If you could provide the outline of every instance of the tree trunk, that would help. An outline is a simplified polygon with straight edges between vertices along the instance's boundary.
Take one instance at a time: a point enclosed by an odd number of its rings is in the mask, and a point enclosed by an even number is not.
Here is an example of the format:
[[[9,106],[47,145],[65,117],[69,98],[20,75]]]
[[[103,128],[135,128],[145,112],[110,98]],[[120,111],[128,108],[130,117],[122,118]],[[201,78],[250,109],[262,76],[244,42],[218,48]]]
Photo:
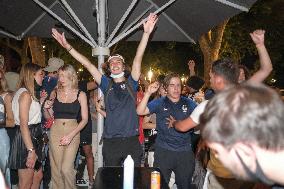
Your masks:
[[[41,39],[37,37],[29,37],[28,39],[28,43],[30,48],[32,60],[32,62],[37,64],[43,67],[45,66],[45,52],[43,51]]]
[[[0,44],[1,44],[13,50],[18,53],[21,58],[21,64],[23,65],[29,62],[29,59],[27,55],[28,46],[28,42],[27,38],[24,38],[23,40],[23,44],[20,46],[15,43],[8,38],[2,38],[4,39],[0,39]]]
[[[28,56],[27,57],[28,45],[28,40],[29,39],[25,38],[24,39],[23,45],[20,51],[17,51],[21,58],[21,64],[23,65],[29,62],[30,62]]]
[[[212,62],[213,62],[218,59],[222,41],[223,34],[227,23],[228,23],[228,20],[225,20],[223,23],[209,31],[208,33],[202,35],[199,40],[199,44],[204,57],[204,78],[206,86],[208,86],[210,85],[209,80],[210,80],[209,73],[211,68]]]

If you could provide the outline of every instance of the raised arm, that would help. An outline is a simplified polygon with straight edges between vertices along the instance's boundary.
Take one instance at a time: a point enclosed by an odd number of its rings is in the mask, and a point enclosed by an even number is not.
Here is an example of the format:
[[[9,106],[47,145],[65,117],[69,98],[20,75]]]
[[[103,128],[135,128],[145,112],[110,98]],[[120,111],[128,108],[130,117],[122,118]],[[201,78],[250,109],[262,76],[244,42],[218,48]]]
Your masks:
[[[148,87],[148,88],[144,94],[144,96],[140,103],[138,105],[136,110],[138,115],[146,115],[150,113],[149,108],[148,110],[147,104],[151,95],[156,92],[159,88],[159,83],[157,82],[155,82],[151,84]]]
[[[255,44],[259,55],[260,65],[260,69],[252,75],[252,77],[248,79],[248,82],[255,82],[259,83],[262,82],[268,77],[272,70],[273,69],[272,66],[271,60],[268,53],[264,43],[265,39],[264,34],[265,36],[265,31],[263,30],[256,30],[252,33],[250,33],[250,35],[252,39]]]
[[[150,35],[153,30],[158,19],[156,15],[151,13],[148,17],[148,20],[143,24],[144,30],[144,32],[141,40],[137,49],[135,57],[133,61],[132,69],[131,74],[133,79],[137,81],[138,81],[139,78],[141,73],[141,66],[142,60],[149,38]]]
[[[84,66],[91,74],[97,83],[100,84],[102,75],[99,71],[85,56],[81,54],[72,47],[67,41],[63,32],[61,35],[57,30],[53,28],[52,31],[52,35],[60,45],[66,49],[72,56],[74,58]]]
[[[192,76],[195,76],[196,75],[195,70],[195,61],[193,60],[189,60],[188,65],[189,70],[190,74],[190,78]]]

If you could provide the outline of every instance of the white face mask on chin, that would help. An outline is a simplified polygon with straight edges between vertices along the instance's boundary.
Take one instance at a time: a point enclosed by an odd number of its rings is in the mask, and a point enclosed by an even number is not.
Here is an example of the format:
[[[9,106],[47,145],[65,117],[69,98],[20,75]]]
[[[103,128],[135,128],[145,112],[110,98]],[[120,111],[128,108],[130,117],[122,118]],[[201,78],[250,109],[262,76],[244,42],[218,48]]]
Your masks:
[[[122,72],[119,74],[111,74],[110,77],[114,79],[116,79],[124,76],[124,74],[126,73]]]

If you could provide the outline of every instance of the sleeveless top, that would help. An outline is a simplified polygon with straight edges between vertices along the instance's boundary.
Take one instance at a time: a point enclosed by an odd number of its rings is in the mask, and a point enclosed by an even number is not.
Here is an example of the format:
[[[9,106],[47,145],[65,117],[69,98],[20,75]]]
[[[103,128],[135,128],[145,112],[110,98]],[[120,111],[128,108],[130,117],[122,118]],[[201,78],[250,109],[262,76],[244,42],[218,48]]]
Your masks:
[[[32,102],[29,110],[29,114],[28,125],[36,124],[41,123],[42,114],[41,111],[41,106],[39,102],[35,100],[31,97],[32,98]],[[22,93],[28,90],[25,88],[20,88],[15,94],[12,100],[12,109],[14,117],[15,123],[15,125],[20,125],[19,110],[19,98]]]
[[[59,101],[56,94],[56,97],[54,101],[53,107],[54,115],[54,119],[77,119],[79,113],[81,108],[78,99],[80,92],[80,90],[78,90],[78,92],[77,97],[75,101],[71,103],[64,103]]]

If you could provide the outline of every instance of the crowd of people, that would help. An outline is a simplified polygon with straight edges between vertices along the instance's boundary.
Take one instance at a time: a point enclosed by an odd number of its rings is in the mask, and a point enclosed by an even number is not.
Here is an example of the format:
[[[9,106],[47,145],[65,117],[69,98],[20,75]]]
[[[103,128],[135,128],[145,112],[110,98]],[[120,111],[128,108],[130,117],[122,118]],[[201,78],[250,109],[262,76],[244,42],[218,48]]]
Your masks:
[[[90,189],[94,187],[94,155],[92,149],[92,123],[96,122],[97,114],[101,114],[105,119],[102,139],[104,166],[123,166],[124,159],[129,155],[133,158],[135,167],[151,166],[159,168],[161,175],[161,188],[170,188],[187,189],[191,188],[218,189],[231,189],[256,188],[256,182],[261,182],[279,189],[284,183],[283,175],[284,151],[283,147],[284,129],[282,125],[284,117],[284,105],[278,94],[270,88],[261,84],[268,76],[272,70],[271,60],[265,47],[264,30],[257,30],[249,34],[259,53],[260,69],[249,77],[244,66],[239,65],[229,58],[214,61],[210,70],[210,86],[205,88],[203,79],[195,75],[195,63],[192,59],[188,63],[190,77],[184,87],[179,75],[172,73],[159,77],[152,83],[146,83],[141,80],[141,67],[143,55],[152,32],[158,19],[156,15],[150,14],[143,26],[144,31],[133,60],[132,69],[127,71],[123,56],[116,54],[109,56],[106,63],[108,74],[102,74],[94,64],[70,45],[63,34],[52,28],[52,36],[68,53],[88,70],[95,81],[80,81],[74,68],[59,58],[52,57],[44,69],[36,64],[28,63],[22,66],[19,76],[17,90],[8,90],[4,67],[0,71],[0,136],[1,140],[0,147],[2,154],[0,161],[1,170],[8,188],[16,184],[19,189],[37,188],[68,189],[76,188],[76,172],[74,168],[77,153],[80,146],[86,158]],[[97,87],[104,93],[104,99],[97,97]],[[146,143],[143,130],[149,130]],[[18,182],[13,179],[15,172],[18,176]]]

